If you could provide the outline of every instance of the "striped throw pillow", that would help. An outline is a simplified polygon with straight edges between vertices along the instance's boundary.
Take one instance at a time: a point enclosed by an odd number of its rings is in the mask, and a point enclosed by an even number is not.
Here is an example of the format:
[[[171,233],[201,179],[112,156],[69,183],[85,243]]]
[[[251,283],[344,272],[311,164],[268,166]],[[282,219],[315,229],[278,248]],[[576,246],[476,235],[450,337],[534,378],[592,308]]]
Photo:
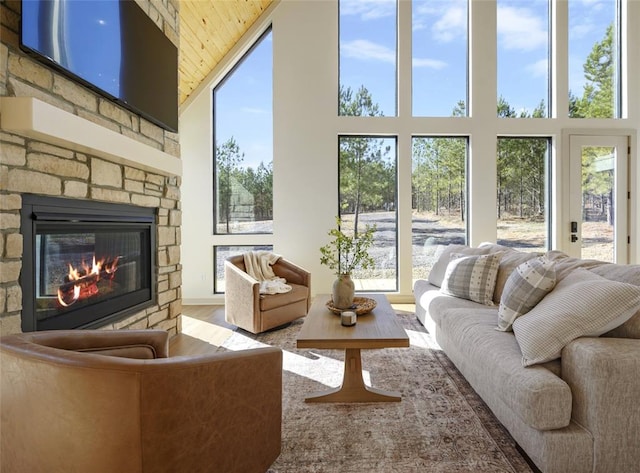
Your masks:
[[[555,287],[556,279],[555,262],[542,257],[526,261],[515,268],[507,280],[501,297],[498,312],[498,324],[497,329],[501,331],[510,331],[515,319],[527,313]]]
[[[597,337],[622,324],[635,314],[640,307],[640,286],[609,280],[582,268],[578,268],[572,271],[558,283],[554,289],[526,314],[516,319],[513,324],[513,332],[523,354],[522,362],[525,367],[559,358],[565,345],[579,337]]]
[[[502,253],[494,253],[492,254],[473,256],[465,256],[457,254],[452,254],[451,259],[447,266],[441,288],[441,292],[457,297],[474,301],[486,305],[494,306],[493,299],[493,294],[500,261]]]

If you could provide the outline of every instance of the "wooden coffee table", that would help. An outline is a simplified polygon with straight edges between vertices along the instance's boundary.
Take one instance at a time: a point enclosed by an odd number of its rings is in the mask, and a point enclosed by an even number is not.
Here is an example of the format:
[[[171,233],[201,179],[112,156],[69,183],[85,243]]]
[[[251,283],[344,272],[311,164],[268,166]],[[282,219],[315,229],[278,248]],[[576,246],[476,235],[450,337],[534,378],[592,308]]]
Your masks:
[[[328,295],[317,295],[306,317],[303,325],[297,337],[297,348],[345,349],[345,358],[343,382],[341,386],[306,398],[305,402],[396,402],[401,401],[400,393],[388,391],[367,386],[364,382],[362,374],[361,349],[372,349],[394,347],[409,347],[409,339],[405,331],[398,322],[395,312],[384,295],[378,294],[365,294],[364,297],[375,299],[377,303],[376,308],[368,314],[358,316],[356,325],[348,327],[342,326],[340,316],[328,310],[325,304],[332,297]]]

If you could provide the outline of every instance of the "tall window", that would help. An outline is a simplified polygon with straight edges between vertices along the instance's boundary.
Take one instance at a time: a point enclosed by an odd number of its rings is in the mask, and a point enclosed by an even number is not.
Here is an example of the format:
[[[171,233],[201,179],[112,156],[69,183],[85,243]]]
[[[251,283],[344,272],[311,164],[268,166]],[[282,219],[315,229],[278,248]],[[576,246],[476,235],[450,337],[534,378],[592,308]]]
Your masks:
[[[413,280],[427,277],[435,261],[435,252],[437,245],[466,244],[466,220],[467,204],[466,168],[468,149],[468,137],[414,137],[412,141],[412,238]]]
[[[497,236],[499,244],[516,248],[522,251],[545,251],[549,247],[548,191],[548,170],[550,146],[549,138],[498,138],[497,170],[497,211],[498,221]]]
[[[569,0],[569,116],[576,118],[621,118],[620,98],[620,40],[619,29],[620,7],[619,0]]]
[[[519,117],[530,117],[541,118],[549,116],[550,79],[549,68],[550,45],[549,10],[549,0],[497,0],[497,59],[498,69],[497,73],[498,85],[498,116],[510,118]]]
[[[339,0],[339,82],[341,94],[355,94],[364,89],[372,96],[379,105],[379,115],[395,116],[397,108],[396,89],[397,62],[396,41],[397,8],[396,0]],[[344,111],[341,101],[338,115],[354,115]]]
[[[369,225],[376,228],[373,247],[369,252],[376,262],[373,269],[356,271],[352,276],[357,290],[372,291],[397,291],[397,182],[396,139],[360,136],[340,136],[339,141],[339,189],[340,217],[344,226],[342,230],[356,236]]]
[[[272,37],[270,29],[258,41],[242,60],[213,91],[214,121],[214,218],[216,234],[272,233],[273,201],[273,180],[272,55]]]
[[[412,5],[412,102],[413,116],[429,116],[438,117],[466,115],[467,105],[468,47],[468,0],[413,0]]]

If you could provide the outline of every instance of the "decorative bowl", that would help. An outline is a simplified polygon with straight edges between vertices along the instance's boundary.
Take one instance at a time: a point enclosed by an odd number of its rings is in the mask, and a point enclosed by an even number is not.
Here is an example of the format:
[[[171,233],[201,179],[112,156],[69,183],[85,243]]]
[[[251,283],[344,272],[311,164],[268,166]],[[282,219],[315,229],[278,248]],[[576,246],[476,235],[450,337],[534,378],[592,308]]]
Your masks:
[[[377,304],[375,300],[370,298],[360,297],[354,297],[353,303],[350,307],[344,308],[337,308],[333,306],[333,300],[331,299],[327,301],[326,306],[329,310],[335,314],[340,315],[344,311],[353,311],[358,315],[362,315],[367,314],[375,308]]]

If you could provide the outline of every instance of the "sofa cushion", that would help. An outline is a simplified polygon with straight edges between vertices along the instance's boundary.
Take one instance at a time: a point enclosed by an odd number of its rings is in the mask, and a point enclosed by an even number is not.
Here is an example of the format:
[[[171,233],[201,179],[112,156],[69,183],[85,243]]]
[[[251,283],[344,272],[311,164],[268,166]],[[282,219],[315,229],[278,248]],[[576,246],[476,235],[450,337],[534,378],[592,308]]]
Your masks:
[[[556,274],[558,282],[576,269],[582,268],[585,269],[591,269],[606,264],[605,262],[592,259],[583,259],[569,256],[564,252],[557,250],[552,250],[545,253],[545,257],[550,260],[556,262]]]
[[[497,253],[486,255],[470,256],[466,256],[456,253],[452,253],[452,258],[447,267],[441,289],[443,293],[471,300],[486,305],[493,305],[493,294],[500,260],[502,253]]]
[[[459,368],[476,390],[499,398],[526,424],[538,430],[550,430],[566,427],[570,423],[572,403],[571,391],[568,385],[547,367],[559,371],[558,363],[524,368],[521,362],[521,353],[513,333],[495,330],[496,308],[483,308],[476,303],[476,311],[465,308],[443,309],[440,325],[443,336],[452,341],[459,356],[465,362]]]
[[[129,344],[118,346],[113,346],[97,348],[86,348],[74,350],[80,352],[94,354],[109,356],[137,359],[154,359],[158,357],[153,345],[142,343],[140,344]]]
[[[436,261],[429,273],[428,279],[429,283],[440,288],[443,282],[445,273],[448,265],[451,259],[451,254],[456,253],[467,255],[478,255],[487,254],[491,251],[491,247],[479,248],[473,248],[463,245],[450,244],[452,245],[438,245],[435,254]]]
[[[637,312],[640,306],[640,286],[608,280],[582,268],[578,268],[569,273],[539,304],[526,314],[516,320],[513,324],[514,333],[522,351],[522,363],[527,366],[559,358],[565,345],[576,338],[586,336],[599,336],[622,324]]]
[[[498,312],[498,330],[511,331],[511,326],[515,319],[531,310],[548,292],[552,290],[556,283],[555,263],[543,257],[527,260],[520,265],[512,272],[505,285],[500,302]]]
[[[422,318],[430,319],[438,325],[440,325],[442,317],[446,309],[455,308],[460,308],[473,311],[481,307],[478,303],[469,300],[456,297],[442,293],[438,287],[430,284],[424,280],[419,280],[415,282],[414,293],[416,301],[416,314],[418,318],[426,327],[429,321]],[[494,326],[497,320],[497,314],[494,318]],[[421,315],[424,310],[424,316]]]
[[[292,290],[286,293],[270,294],[260,294],[260,311],[267,311],[272,309],[304,300],[309,296],[309,289],[308,287],[296,284],[290,284]]]
[[[640,265],[612,264],[608,263],[591,268],[590,271],[601,276],[614,281],[624,282],[640,286]],[[621,338],[631,338],[640,339],[640,306],[637,312],[627,321],[618,327],[610,331],[602,336]]]

